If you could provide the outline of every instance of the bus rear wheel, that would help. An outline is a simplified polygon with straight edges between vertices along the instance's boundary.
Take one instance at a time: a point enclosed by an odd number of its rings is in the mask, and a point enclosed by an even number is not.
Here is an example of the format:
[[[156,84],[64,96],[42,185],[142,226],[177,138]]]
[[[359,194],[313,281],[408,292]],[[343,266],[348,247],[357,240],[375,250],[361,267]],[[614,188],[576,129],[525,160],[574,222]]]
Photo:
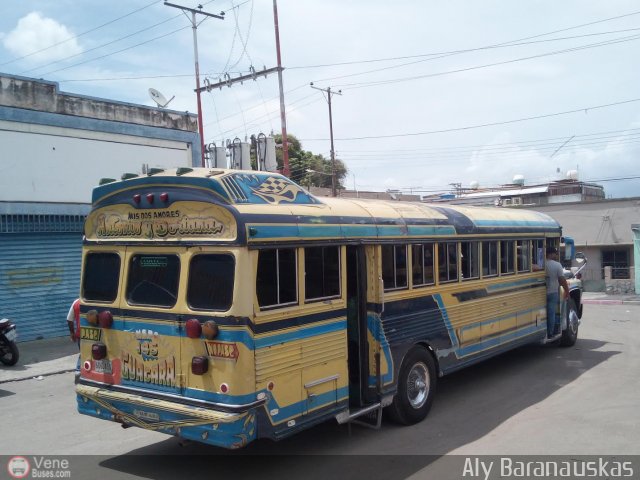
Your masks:
[[[578,334],[579,322],[578,310],[577,310],[575,302],[572,298],[567,301],[567,328],[562,332],[562,336],[560,340],[560,346],[566,347],[573,346],[576,342]]]
[[[436,388],[436,371],[434,359],[424,347],[415,346],[407,353],[400,369],[398,380],[398,389],[393,401],[388,410],[393,420],[404,425],[410,425],[420,422],[427,416],[432,404]]]

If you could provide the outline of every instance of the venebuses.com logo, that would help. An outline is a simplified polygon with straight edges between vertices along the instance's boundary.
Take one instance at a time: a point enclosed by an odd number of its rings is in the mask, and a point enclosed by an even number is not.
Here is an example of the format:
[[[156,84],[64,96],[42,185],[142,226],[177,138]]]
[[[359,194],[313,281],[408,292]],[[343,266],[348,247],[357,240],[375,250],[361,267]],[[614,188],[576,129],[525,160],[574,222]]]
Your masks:
[[[17,479],[32,478],[71,478],[70,463],[68,459],[64,458],[50,458],[42,456],[30,456],[29,459],[23,456],[12,456],[7,463],[7,470],[11,478]]]
[[[19,456],[14,456],[8,461],[7,468],[9,475],[13,478],[17,479],[21,479],[26,478],[29,473],[31,468],[29,461],[25,457]]]

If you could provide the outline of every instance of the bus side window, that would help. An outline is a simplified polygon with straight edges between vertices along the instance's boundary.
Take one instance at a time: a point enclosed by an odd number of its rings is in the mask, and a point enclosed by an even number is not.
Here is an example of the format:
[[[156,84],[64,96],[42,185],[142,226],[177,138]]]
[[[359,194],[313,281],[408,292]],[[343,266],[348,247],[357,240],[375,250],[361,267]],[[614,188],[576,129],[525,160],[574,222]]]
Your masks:
[[[427,243],[425,244],[415,244],[411,246],[412,258],[412,276],[413,286],[433,285],[434,281],[434,274],[433,270],[434,260],[434,243]]]
[[[532,240],[532,248],[531,252],[532,258],[532,265],[534,265],[534,270],[539,270],[544,268],[545,253],[544,250],[544,242],[542,239]]]
[[[439,282],[441,283],[457,281],[458,277],[457,248],[457,243],[453,242],[449,242],[445,243],[439,243],[438,250]]]
[[[494,241],[488,242],[482,242],[482,273],[483,277],[497,276],[498,272],[498,242]]]
[[[501,268],[500,275],[512,274],[515,272],[514,259],[514,241],[500,241],[500,254],[501,260],[500,264]]]
[[[326,247],[307,247],[304,251],[305,257],[304,261],[305,265],[305,292],[306,300],[317,300],[340,297],[340,250],[338,246],[328,246]]]
[[[531,270],[530,241],[528,240],[517,240],[517,268],[518,272],[528,272]]]
[[[256,284],[256,291],[260,308],[269,308],[293,304],[297,302],[297,268],[296,249],[283,249],[261,250],[258,256],[258,264]]]
[[[407,245],[382,245],[382,273],[385,291],[403,288],[407,287]]]
[[[461,260],[462,278],[465,280],[479,278],[479,242],[474,241],[472,242],[461,242]]]

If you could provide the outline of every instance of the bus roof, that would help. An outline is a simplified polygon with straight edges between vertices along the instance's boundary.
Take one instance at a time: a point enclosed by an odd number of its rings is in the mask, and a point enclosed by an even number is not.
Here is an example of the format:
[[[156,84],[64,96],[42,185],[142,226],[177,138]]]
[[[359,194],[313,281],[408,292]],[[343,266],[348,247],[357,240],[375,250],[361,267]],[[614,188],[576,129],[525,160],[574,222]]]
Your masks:
[[[535,211],[507,208],[459,206],[413,202],[316,197],[286,177],[276,173],[201,168],[187,169],[182,168],[162,171],[121,181],[115,181],[95,188],[93,194],[93,208],[98,209],[109,205],[125,203],[136,209],[159,209],[165,205],[135,205],[130,199],[135,195],[146,195],[151,192],[171,191],[171,200],[208,202],[225,208],[234,216],[238,228],[236,241],[243,243],[307,240],[315,239],[425,237],[434,236],[523,233],[542,234],[546,233],[559,234],[561,229],[559,224],[549,216]]]

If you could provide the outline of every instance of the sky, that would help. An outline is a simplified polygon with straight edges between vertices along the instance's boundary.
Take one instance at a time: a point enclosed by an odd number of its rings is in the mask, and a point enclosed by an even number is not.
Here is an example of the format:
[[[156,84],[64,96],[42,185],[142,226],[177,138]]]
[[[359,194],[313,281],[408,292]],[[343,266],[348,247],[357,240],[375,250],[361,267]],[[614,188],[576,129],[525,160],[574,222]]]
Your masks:
[[[425,195],[452,190],[452,185],[490,187],[510,183],[515,175],[523,175],[527,185],[565,178],[568,172],[575,169],[580,180],[603,184],[607,197],[640,196],[640,67],[640,4],[634,0],[520,0],[400,0],[393,2],[373,0],[277,0],[288,132],[300,139],[305,150],[330,156],[328,103],[325,94],[309,85],[342,93],[331,95],[336,156],[349,168],[345,186],[362,190],[397,190]],[[0,24],[0,72],[58,82],[61,91],[152,106],[148,88],[153,87],[172,99],[168,109],[196,112],[193,37],[190,18],[157,0],[23,0],[4,3]],[[203,11],[224,16],[224,20],[200,16],[197,32],[201,80],[213,82],[277,66],[272,0],[215,0],[202,2]],[[277,75],[273,74],[202,94],[203,123],[206,143],[281,131]],[[197,4],[174,0],[178,4],[194,8]],[[292,179],[300,179],[305,173],[292,171]]]

